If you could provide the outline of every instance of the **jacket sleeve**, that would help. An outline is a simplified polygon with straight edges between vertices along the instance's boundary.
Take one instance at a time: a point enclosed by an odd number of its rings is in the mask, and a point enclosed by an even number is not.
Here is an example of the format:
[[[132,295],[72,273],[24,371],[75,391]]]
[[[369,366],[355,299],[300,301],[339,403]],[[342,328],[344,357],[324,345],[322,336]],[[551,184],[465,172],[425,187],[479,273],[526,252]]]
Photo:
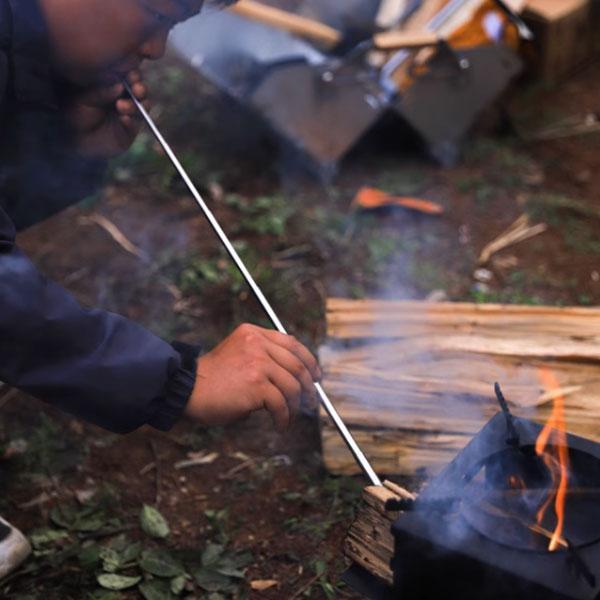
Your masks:
[[[81,307],[67,291],[44,277],[15,245],[15,226],[0,207],[0,380],[99,426],[118,433],[129,432],[147,423],[159,429],[168,430],[181,415],[193,388],[195,376],[195,358],[176,349],[140,326],[115,314]]]

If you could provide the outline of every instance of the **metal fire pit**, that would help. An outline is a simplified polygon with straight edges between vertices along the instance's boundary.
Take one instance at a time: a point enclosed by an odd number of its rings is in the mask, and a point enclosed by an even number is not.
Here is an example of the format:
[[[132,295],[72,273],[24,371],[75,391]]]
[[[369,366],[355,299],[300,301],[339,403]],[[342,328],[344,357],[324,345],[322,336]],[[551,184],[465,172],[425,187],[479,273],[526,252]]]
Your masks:
[[[368,581],[364,590],[374,598],[429,599],[447,598],[465,600],[594,600],[600,597],[600,445],[572,435],[567,436],[571,464],[569,481],[572,491],[567,496],[564,536],[567,546],[553,552],[548,551],[548,540],[525,525],[535,522],[535,510],[528,505],[529,500],[537,507],[536,488],[543,491],[547,475],[532,449],[542,426],[527,420],[512,417],[513,430],[508,429],[506,416],[501,413],[493,418],[445,470],[428,484],[411,509],[401,514],[392,528],[395,540],[395,552],[392,564],[394,575],[394,590],[378,588]],[[520,476],[527,484],[526,491],[514,501],[515,494],[507,492],[507,477]],[[505,494],[509,500],[506,513],[496,514],[484,507],[499,494]],[[353,583],[365,585],[364,573],[355,572]],[[520,511],[521,519],[506,518],[507,513],[513,515]],[[541,523],[549,530],[555,526],[551,523]],[[515,430],[518,437],[518,444],[513,443]]]

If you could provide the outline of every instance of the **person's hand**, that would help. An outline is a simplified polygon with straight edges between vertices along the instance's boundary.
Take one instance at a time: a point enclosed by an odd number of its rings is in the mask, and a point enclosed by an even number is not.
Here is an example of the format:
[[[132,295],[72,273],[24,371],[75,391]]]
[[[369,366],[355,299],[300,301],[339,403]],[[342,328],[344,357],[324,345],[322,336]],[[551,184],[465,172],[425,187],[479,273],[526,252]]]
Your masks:
[[[304,396],[315,398],[314,381],[320,380],[321,372],[316,360],[310,352],[293,337],[247,324],[241,326],[213,350],[200,358],[197,367],[197,381],[186,410],[186,415],[206,425],[222,425],[230,423],[265,408],[270,414],[278,431],[286,430],[297,411]]]
[[[110,85],[103,85],[86,91],[71,101],[69,111],[70,122],[75,132],[79,153],[88,157],[109,159],[127,150],[139,132],[141,124],[135,105],[131,99],[123,97],[125,90],[123,83],[117,83]],[[136,97],[147,107],[147,90],[139,71],[131,71],[127,78]]]

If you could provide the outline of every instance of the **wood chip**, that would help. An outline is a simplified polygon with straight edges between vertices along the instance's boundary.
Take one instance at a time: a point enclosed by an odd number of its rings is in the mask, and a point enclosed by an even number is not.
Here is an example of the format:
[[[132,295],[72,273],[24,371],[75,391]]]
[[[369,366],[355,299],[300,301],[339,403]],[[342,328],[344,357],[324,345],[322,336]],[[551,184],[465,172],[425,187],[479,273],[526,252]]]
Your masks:
[[[493,255],[507,248],[543,233],[547,230],[547,225],[542,223],[531,226],[527,215],[521,215],[510,227],[491,242],[485,246],[480,255],[478,261],[480,265],[487,263]]]

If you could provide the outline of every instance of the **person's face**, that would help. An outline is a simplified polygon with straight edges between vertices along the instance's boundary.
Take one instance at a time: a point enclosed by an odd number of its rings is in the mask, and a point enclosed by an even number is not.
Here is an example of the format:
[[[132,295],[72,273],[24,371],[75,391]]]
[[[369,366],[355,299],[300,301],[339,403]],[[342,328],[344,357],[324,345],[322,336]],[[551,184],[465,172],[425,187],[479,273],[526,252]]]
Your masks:
[[[143,60],[156,60],[163,56],[168,35],[173,26],[198,13],[202,8],[203,0],[86,0],[46,0],[46,4],[54,2],[54,6],[47,9],[46,14],[58,64],[67,77],[78,83],[117,78],[138,67]]]

